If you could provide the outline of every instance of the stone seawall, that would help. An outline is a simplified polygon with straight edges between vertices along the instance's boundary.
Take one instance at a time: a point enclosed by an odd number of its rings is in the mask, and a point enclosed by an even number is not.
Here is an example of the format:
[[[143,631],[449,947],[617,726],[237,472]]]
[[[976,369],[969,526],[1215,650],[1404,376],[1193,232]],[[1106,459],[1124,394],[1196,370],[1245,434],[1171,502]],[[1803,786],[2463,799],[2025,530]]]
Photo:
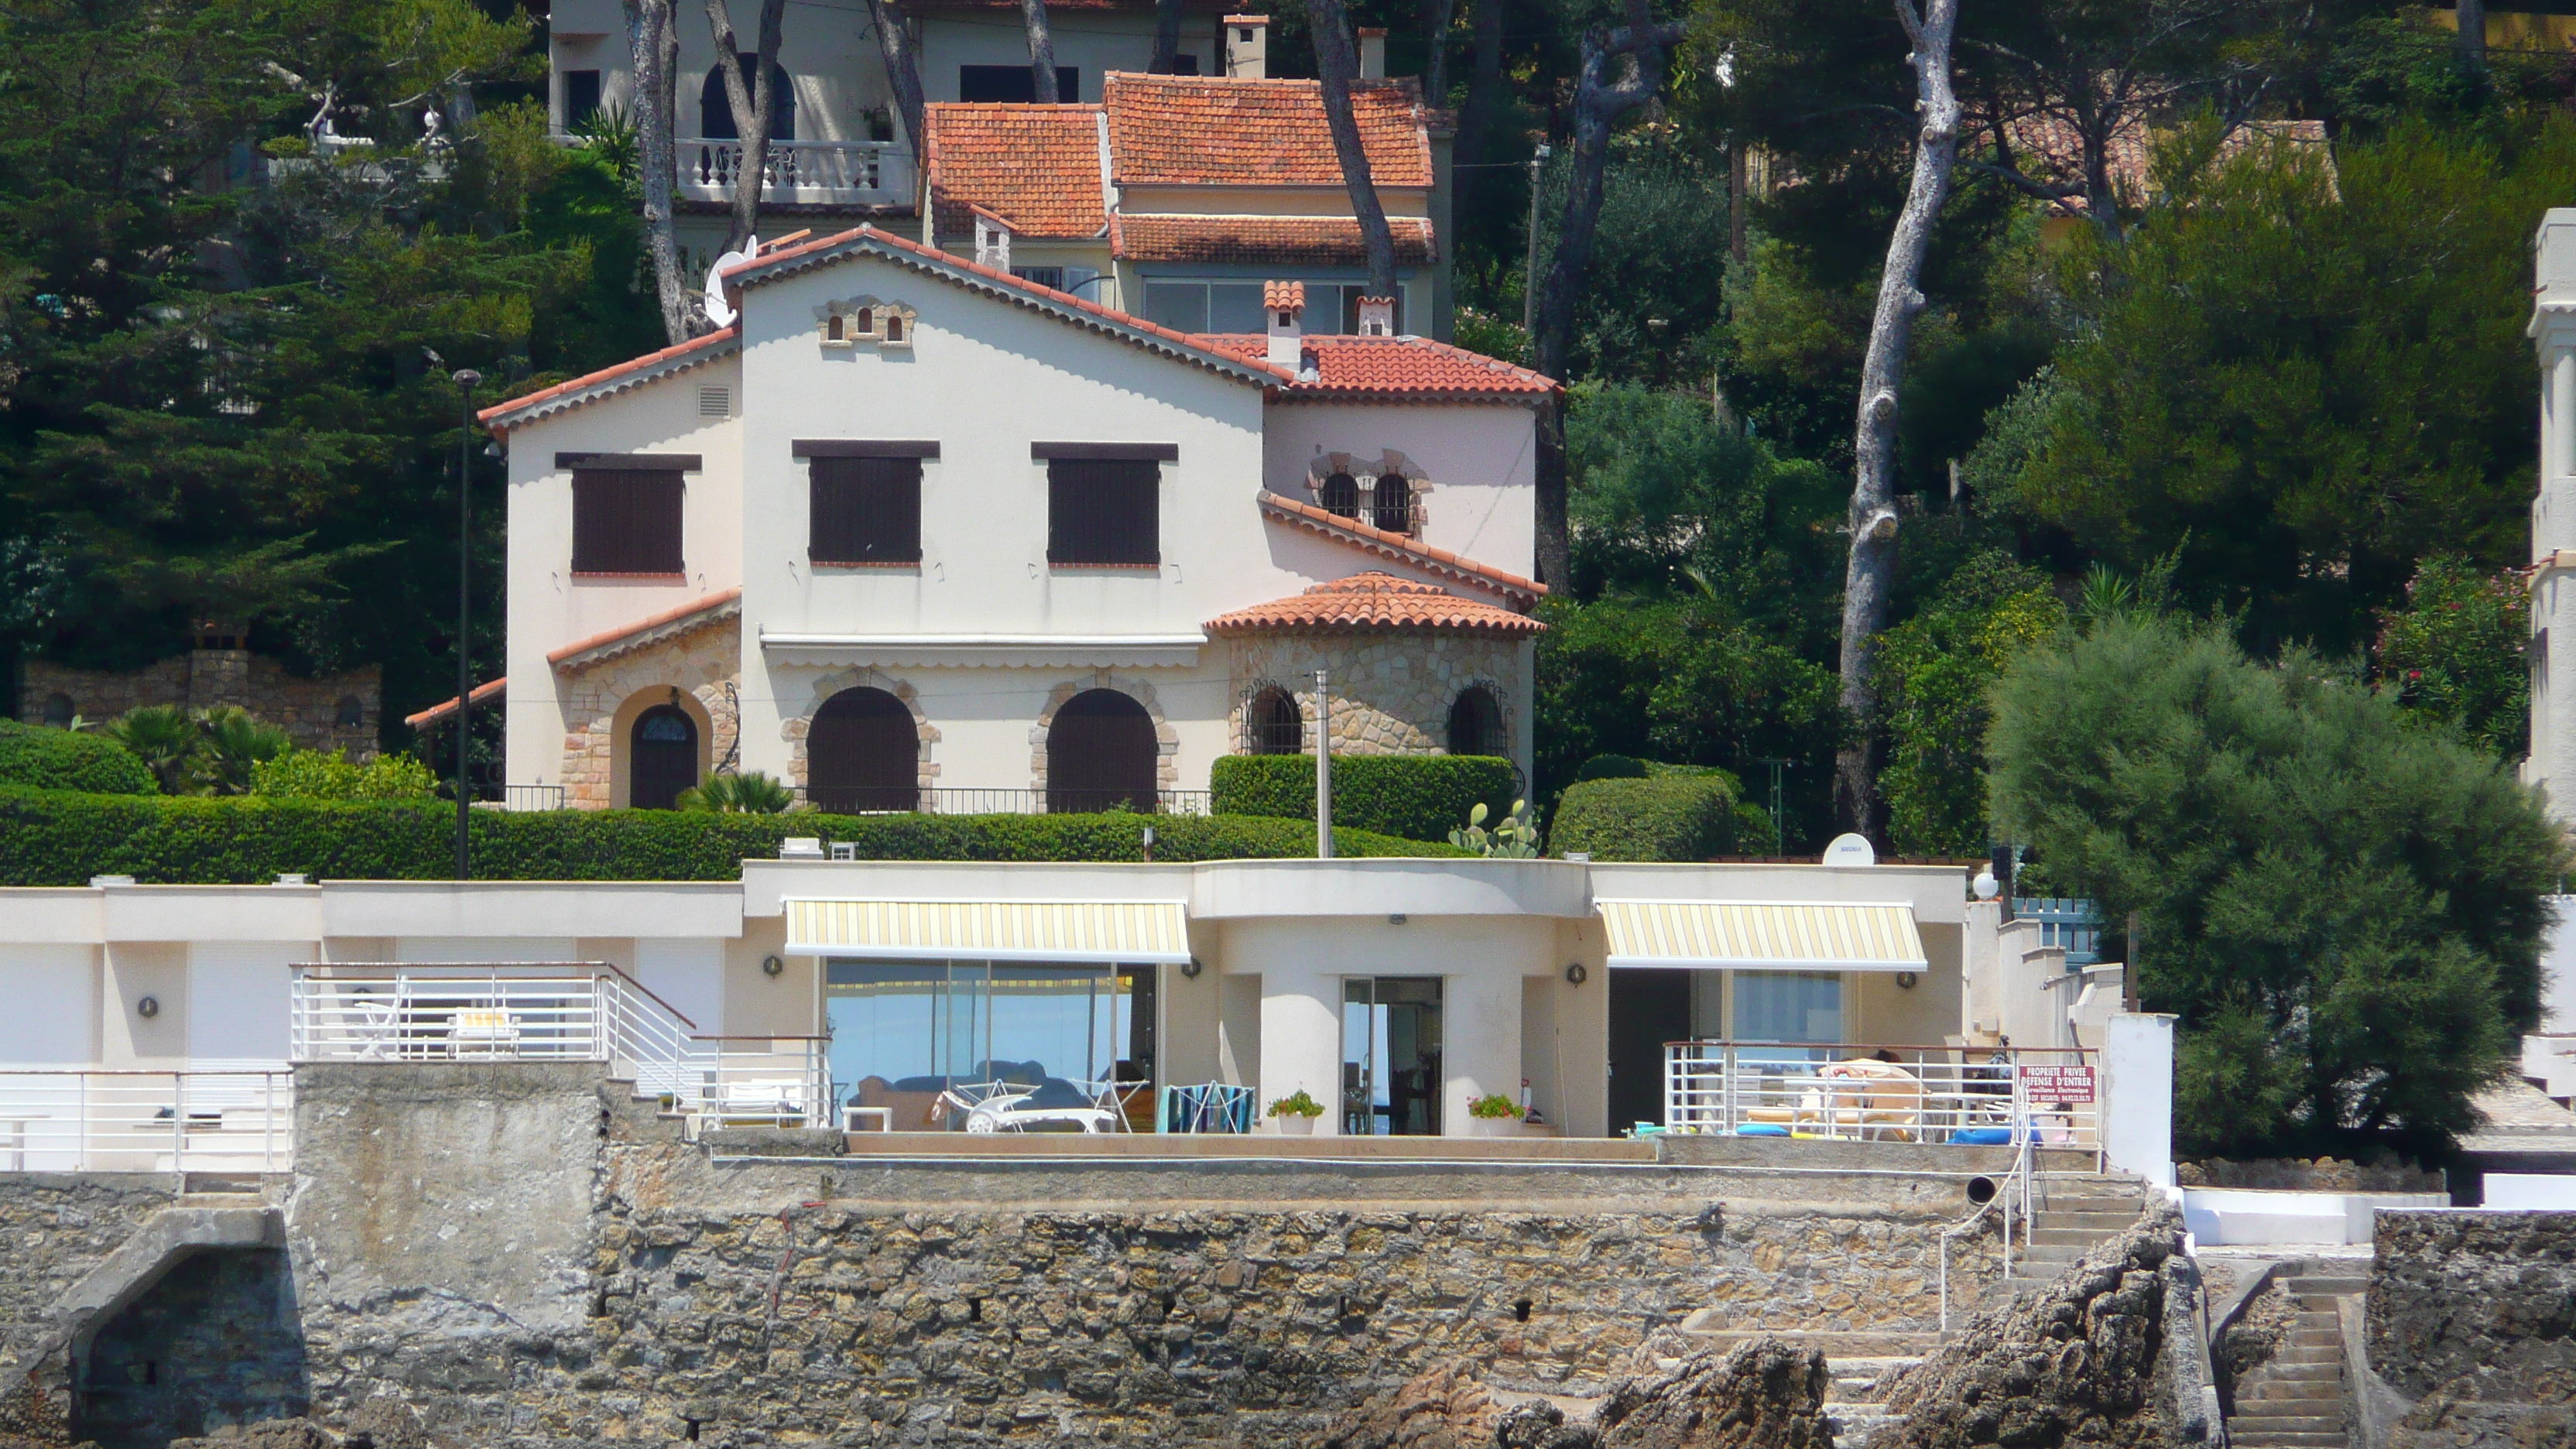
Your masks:
[[[2370,1369],[2392,1389],[2417,1401],[2388,1435],[2388,1444],[2412,1449],[2493,1444],[2576,1444],[2576,1212],[2381,1211],[2376,1216],[2366,1328]]]
[[[0,1173],[0,1307],[0,1371],[15,1363],[41,1333],[43,1311],[101,1263],[146,1220],[175,1200],[169,1174],[86,1173]]]

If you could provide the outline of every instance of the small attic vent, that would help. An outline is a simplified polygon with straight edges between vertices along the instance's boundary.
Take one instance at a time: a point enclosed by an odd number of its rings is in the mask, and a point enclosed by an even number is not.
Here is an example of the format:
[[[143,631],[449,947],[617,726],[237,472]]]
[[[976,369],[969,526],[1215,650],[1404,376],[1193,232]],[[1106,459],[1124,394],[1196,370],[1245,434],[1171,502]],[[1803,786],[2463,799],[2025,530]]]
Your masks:
[[[698,390],[698,412],[701,417],[721,418],[730,416],[731,392],[730,387],[719,385],[703,385]]]

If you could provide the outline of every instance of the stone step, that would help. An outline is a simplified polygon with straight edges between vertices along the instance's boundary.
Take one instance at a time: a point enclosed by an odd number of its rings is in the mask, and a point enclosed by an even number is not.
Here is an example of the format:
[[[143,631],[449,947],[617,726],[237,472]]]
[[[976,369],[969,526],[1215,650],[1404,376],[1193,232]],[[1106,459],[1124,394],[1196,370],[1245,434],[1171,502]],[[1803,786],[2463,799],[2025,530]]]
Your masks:
[[[2281,1280],[2286,1289],[2297,1294],[2318,1294],[2336,1296],[2346,1296],[2366,1291],[2370,1283],[2366,1277],[2338,1275],[2298,1275]]]
[[[2035,1212],[2041,1217],[2064,1215],[2094,1218],[2126,1224],[2135,1220],[2143,1209],[2143,1204],[2106,1199],[2042,1198],[2037,1201]]]
[[[2287,1338],[2288,1345],[2294,1347],[2333,1347],[2339,1349],[2342,1341],[2340,1331],[2335,1329],[2297,1327],[2292,1329]]]
[[[2074,1244],[2089,1247],[2114,1235],[2092,1227],[2055,1224],[2044,1216],[2035,1222],[2028,1235],[2033,1246]]]
[[[2339,1400],[2342,1392],[2341,1374],[2337,1372],[2330,1377],[2298,1380],[2270,1378],[2240,1386],[2237,1398],[2240,1405],[2262,1401],[2275,1402],[2313,1402],[2323,1400]]]
[[[2286,1432],[2237,1435],[2230,1434],[2230,1442],[2234,1449],[2347,1449],[2346,1435],[2340,1431],[2328,1432]]]
[[[2339,1345],[2294,1345],[2284,1346],[2276,1351],[2270,1362],[2285,1364],[2339,1363],[2342,1356]]]
[[[1931,1331],[1812,1330],[1716,1327],[1705,1326],[1717,1310],[1702,1310],[1684,1318],[1681,1329],[1703,1345],[1729,1347],[1771,1337],[1798,1348],[1814,1347],[1825,1353],[1830,1367],[1846,1363],[1904,1359],[1918,1360],[1946,1341],[1946,1335]]]
[[[2300,1416],[2254,1417],[2239,1416],[2231,1421],[2231,1437],[2240,1442],[2281,1434],[2314,1433],[2342,1433],[2346,1428],[2339,1412],[2334,1414],[2316,1414]]]
[[[2043,1209],[2031,1217],[2032,1226],[2039,1229],[2064,1228],[2091,1230],[2107,1235],[2124,1231],[2136,1222],[2137,1214],[2125,1214],[2060,1212]]]
[[[2016,1266],[2025,1261],[2036,1263],[2070,1264],[2082,1258],[2088,1246],[2074,1243],[2035,1243],[2025,1246],[2016,1246],[2014,1257]]]

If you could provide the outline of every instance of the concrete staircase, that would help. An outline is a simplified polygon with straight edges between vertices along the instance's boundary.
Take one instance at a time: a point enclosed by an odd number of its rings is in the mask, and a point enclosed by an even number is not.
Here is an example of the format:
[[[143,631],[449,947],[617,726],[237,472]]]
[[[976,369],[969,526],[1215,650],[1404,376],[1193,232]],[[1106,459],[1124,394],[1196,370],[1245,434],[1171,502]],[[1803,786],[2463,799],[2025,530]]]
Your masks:
[[[2017,1222],[2011,1272],[1997,1286],[1997,1291],[2021,1296],[2043,1290],[2092,1249],[2133,1225],[2147,1204],[2145,1180],[2129,1173],[2042,1174],[2033,1179],[2036,1210],[2029,1221],[2027,1249],[2022,1244],[2022,1228]]]
[[[2234,1411],[2228,1422],[2229,1442],[2238,1449],[2344,1449],[2348,1441],[2344,1415],[2342,1338],[2337,1299],[2367,1290],[2365,1278],[2305,1272],[2279,1280],[2299,1310],[2286,1342],[2274,1358],[2251,1371],[2235,1386]]]

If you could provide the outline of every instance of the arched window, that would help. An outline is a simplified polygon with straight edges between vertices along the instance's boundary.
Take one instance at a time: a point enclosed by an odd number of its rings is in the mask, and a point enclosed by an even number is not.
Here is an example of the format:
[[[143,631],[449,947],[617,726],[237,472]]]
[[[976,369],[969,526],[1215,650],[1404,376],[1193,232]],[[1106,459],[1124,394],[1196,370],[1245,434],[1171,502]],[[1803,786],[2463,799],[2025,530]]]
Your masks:
[[[1389,473],[1377,478],[1373,492],[1373,524],[1379,529],[1391,532],[1409,534],[1412,530],[1412,514],[1413,492],[1410,482],[1399,474]]]
[[[723,70],[711,64],[701,89],[702,136],[707,139],[739,139],[739,130],[731,106]],[[773,63],[771,71],[772,102],[769,140],[775,142],[795,139],[795,100],[793,87],[784,68]],[[757,73],[758,56],[746,53],[738,57],[748,86]]]
[[[1461,690],[1450,709],[1447,729],[1449,754],[1456,755],[1499,756],[1505,753],[1504,725],[1500,708],[1492,693],[1481,684]]]
[[[852,336],[861,337],[870,335],[874,331],[873,308],[864,307],[857,310],[849,324]]]
[[[849,340],[845,329],[847,324],[843,315],[836,311],[830,314],[827,319],[826,339],[830,341],[837,342]]]
[[[1284,689],[1269,687],[1259,692],[1252,702],[1248,716],[1249,750],[1254,755],[1294,755],[1302,752],[1304,739],[1303,721],[1296,700]]]
[[[1154,723],[1143,706],[1122,692],[1096,688],[1075,696],[1055,712],[1048,734],[1048,811],[1100,811],[1119,801],[1137,811],[1152,811],[1157,804],[1159,748]]]
[[[43,706],[42,720],[45,725],[57,728],[67,727],[71,722],[75,713],[73,702],[66,693],[56,692],[47,696]]]
[[[678,794],[698,784],[698,737],[695,722],[677,706],[664,705],[650,708],[638,716],[632,728],[629,763],[630,805],[640,809],[670,809],[676,806]]]
[[[1355,478],[1347,473],[1336,472],[1326,478],[1320,490],[1319,503],[1326,511],[1337,516],[1356,519],[1360,513],[1358,488]]]
[[[886,321],[885,340],[889,343],[901,344],[905,339],[903,318],[900,314],[890,313]]]
[[[863,687],[837,692],[816,711],[806,736],[809,797],[817,809],[839,813],[910,811],[920,808],[918,783],[918,732],[911,712],[896,696],[882,689]]]
[[[334,728],[340,730],[354,730],[363,729],[365,724],[365,709],[363,701],[355,695],[344,695],[336,703]]]

